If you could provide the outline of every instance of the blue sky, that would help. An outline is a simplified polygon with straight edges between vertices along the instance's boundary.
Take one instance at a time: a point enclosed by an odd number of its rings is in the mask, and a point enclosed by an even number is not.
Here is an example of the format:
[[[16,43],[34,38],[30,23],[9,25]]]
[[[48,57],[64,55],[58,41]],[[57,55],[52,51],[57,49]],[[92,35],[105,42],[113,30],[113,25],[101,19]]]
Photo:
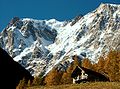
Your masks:
[[[101,3],[115,3],[120,4],[120,0],[0,0],[0,31],[3,30],[12,18],[16,16],[21,18],[25,18],[28,17],[26,18],[43,19],[49,19],[54,18],[61,21],[63,20],[67,20],[72,19],[76,16],[80,14],[84,14],[83,15],[97,8],[100,4]]]

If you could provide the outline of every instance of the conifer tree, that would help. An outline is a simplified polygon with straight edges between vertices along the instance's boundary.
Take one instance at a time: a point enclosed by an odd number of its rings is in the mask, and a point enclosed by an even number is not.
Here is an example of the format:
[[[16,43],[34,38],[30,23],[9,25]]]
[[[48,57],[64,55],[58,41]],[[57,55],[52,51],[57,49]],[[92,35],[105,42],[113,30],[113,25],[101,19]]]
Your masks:
[[[57,69],[53,68],[45,78],[45,81],[46,85],[56,85],[60,84],[60,81],[62,76],[62,72],[59,72]]]
[[[40,85],[40,78],[37,76],[35,76],[33,82],[32,81],[32,86],[36,86]]]
[[[83,59],[82,63],[82,67],[84,67],[88,69],[92,69],[92,65],[91,61],[87,58]]]
[[[80,61],[78,56],[76,55],[73,56],[74,63],[73,61],[74,67],[79,66],[81,66],[81,61]]]
[[[98,63],[94,63],[93,65],[92,63],[92,70],[98,72]]]
[[[105,68],[104,66],[105,70],[105,72],[108,74],[110,81],[119,81],[120,73],[120,66],[119,68],[120,64],[120,57],[117,56],[120,54],[120,52],[114,51],[110,51],[106,58]]]
[[[74,63],[70,63],[72,64],[67,68],[66,72],[64,72],[61,79],[61,83],[64,84],[71,84],[72,82],[72,80],[71,75],[74,69]]]
[[[29,80],[27,84],[27,87],[30,87],[31,85],[31,81]]]
[[[104,69],[105,61],[103,57],[100,57],[98,60],[97,66],[97,70],[96,71],[100,73],[104,73]]]
[[[26,82],[24,77],[22,80],[21,79],[17,87],[15,88],[18,89],[26,89]]]
[[[72,84],[72,81],[71,74],[67,73],[69,72],[64,72],[62,78],[61,79],[61,83],[64,84]]]

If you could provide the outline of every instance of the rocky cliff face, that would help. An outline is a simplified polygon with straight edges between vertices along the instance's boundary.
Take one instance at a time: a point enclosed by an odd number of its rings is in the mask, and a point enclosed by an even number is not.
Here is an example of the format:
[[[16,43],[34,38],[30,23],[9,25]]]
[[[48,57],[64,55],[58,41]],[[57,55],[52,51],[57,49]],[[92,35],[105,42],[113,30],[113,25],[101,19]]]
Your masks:
[[[14,18],[6,28],[1,32],[0,37],[0,46],[6,50],[14,59],[14,60],[18,62],[23,66],[30,71],[31,74],[36,75],[37,75],[42,72],[49,72],[52,68],[58,64],[60,64],[59,66],[64,68],[65,67],[72,61],[72,56],[74,55],[78,55],[81,59],[85,57],[89,58],[92,62],[96,62],[98,61],[98,57],[104,54],[104,55],[112,49],[119,50],[120,50],[120,5],[110,4],[101,4],[98,8],[91,12],[83,16],[78,16],[74,19],[70,21],[66,22],[67,21],[61,22],[57,21],[53,19],[49,20],[42,20],[24,19]]]
[[[0,46],[6,50],[14,60],[18,62],[24,67],[29,70],[31,74],[35,74],[35,75],[40,73],[46,65],[47,63],[50,59],[50,57],[45,58],[50,51],[46,48],[49,45],[53,43],[54,43],[56,37],[58,33],[57,30],[59,30],[62,25],[64,25],[64,22],[59,22],[54,19],[48,20],[35,20],[26,18],[24,19],[19,19],[18,17],[14,17],[10,22],[6,28],[0,33]]]

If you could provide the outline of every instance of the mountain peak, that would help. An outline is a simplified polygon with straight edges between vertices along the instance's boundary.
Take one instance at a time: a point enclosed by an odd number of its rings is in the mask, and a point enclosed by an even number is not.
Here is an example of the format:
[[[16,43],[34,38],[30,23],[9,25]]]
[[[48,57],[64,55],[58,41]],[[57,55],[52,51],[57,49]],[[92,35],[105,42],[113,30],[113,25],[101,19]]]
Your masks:
[[[104,11],[107,10],[105,11],[113,10],[113,11],[119,8],[120,8],[120,5],[118,4],[105,3],[101,3],[97,10],[100,12],[100,11]]]
[[[12,58],[13,57],[15,61],[19,62],[22,65],[28,70],[29,70],[32,75],[37,75],[42,72],[47,73],[55,66],[60,64],[64,67],[72,61],[72,56],[77,55],[78,55],[81,60],[86,57],[90,59],[93,62],[97,62],[99,57],[108,53],[110,49],[114,49],[116,50],[120,49],[120,5],[110,4],[104,4],[102,3],[97,9],[83,16],[75,16],[77,17],[68,22],[64,21],[61,22],[54,19],[46,20],[37,20],[29,18],[25,18],[21,19],[15,18],[10,26],[6,28],[6,30],[1,33],[0,36],[0,47],[1,47],[8,51]]]

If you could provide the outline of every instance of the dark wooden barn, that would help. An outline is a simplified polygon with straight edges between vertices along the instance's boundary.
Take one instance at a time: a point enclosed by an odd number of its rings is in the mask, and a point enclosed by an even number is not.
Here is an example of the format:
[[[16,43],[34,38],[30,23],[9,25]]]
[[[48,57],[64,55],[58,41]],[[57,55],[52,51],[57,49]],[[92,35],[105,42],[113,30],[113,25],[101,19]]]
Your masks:
[[[99,73],[89,69],[82,67],[76,66],[76,67],[72,73],[71,76],[73,79],[73,83],[87,82],[88,80],[88,82],[93,81],[109,81],[109,79],[105,76]]]

